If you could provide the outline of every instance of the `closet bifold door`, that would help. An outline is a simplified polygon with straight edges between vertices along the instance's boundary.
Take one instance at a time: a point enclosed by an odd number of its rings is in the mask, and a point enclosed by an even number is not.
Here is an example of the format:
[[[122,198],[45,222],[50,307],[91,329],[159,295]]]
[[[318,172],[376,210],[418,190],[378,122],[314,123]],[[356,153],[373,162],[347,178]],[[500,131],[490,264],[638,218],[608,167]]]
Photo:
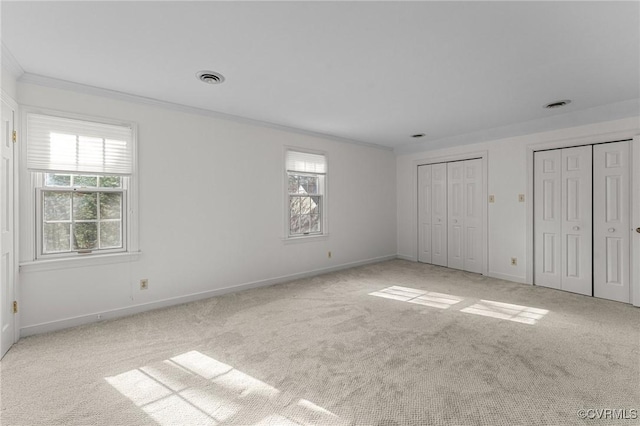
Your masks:
[[[449,267],[476,273],[482,273],[483,218],[482,203],[482,159],[476,159],[447,163],[448,187],[448,263]]]
[[[483,229],[482,190],[483,184],[482,163],[481,159],[463,161],[464,169],[464,207],[463,222],[464,234],[463,238],[464,244],[464,248],[463,252],[464,256],[463,269],[469,272],[482,273],[482,251]]]
[[[418,259],[419,262],[430,263],[432,262],[432,181],[432,165],[422,165],[418,167]]]
[[[562,149],[562,167],[561,171],[562,189],[562,241],[563,245],[562,254],[562,289],[571,292],[587,295],[592,295],[592,202],[592,146],[579,147]]]
[[[447,225],[448,221],[447,212],[447,163],[432,164],[432,232],[431,236],[432,250],[432,263],[441,266],[448,266],[447,231]]]
[[[561,213],[561,150],[534,152],[534,284],[557,289],[561,289],[562,278],[561,257],[562,224]]]
[[[630,253],[629,184],[630,180],[629,159],[629,141],[595,145],[593,154],[594,216],[594,296],[627,303],[630,303],[630,284],[629,280],[630,260]]]
[[[464,245],[464,230],[463,226],[464,212],[464,161],[447,163],[448,207],[448,267],[461,270],[464,269],[464,255],[463,251]]]
[[[592,296],[592,146],[579,147],[538,152],[534,153],[534,243],[535,247],[534,260],[534,284]]]

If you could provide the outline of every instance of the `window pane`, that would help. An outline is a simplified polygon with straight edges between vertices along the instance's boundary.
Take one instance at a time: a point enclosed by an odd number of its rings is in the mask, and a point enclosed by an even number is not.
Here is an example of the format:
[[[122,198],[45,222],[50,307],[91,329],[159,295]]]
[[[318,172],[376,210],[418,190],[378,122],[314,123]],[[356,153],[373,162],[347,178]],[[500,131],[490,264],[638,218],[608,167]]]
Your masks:
[[[73,185],[75,186],[88,187],[97,187],[97,176],[96,176],[74,175]]]
[[[71,193],[67,192],[59,192],[47,191],[43,193],[44,200],[43,211],[43,217],[45,221],[63,220],[70,221],[71,219]]]
[[[45,223],[43,226],[43,253],[66,252],[70,251],[70,223]]]
[[[320,232],[320,226],[319,215],[315,214],[314,215],[310,215],[310,232]]]
[[[56,174],[50,173],[45,173],[45,186],[56,186],[69,187],[71,184],[71,176],[69,175]]]
[[[102,176],[100,177],[99,178],[99,185],[100,187],[111,188],[120,188],[121,186],[121,177],[117,176]]]
[[[319,214],[320,198],[321,197],[311,197],[311,201],[310,212],[312,214]]]
[[[309,214],[311,209],[311,198],[309,197],[301,197],[300,202],[300,213],[303,214]]]
[[[288,190],[289,194],[296,194],[298,191],[298,181],[297,176],[293,175],[288,175]]]
[[[302,233],[309,233],[310,231],[310,216],[308,215],[301,215],[300,218],[300,229]]]
[[[308,188],[308,183],[309,177],[305,176],[300,176],[300,181],[299,192],[302,194],[307,194]]]
[[[75,223],[73,235],[74,243],[73,250],[83,250],[97,248],[97,222],[85,222],[83,223]]]
[[[100,248],[113,248],[122,246],[121,239],[121,221],[111,221],[109,222],[100,222]]]
[[[290,198],[290,215],[292,216],[300,214],[300,197],[294,196]]]
[[[97,219],[97,193],[73,193],[73,212],[74,220],[93,220]]]
[[[290,233],[293,234],[299,234],[300,232],[300,216],[298,215],[292,215],[290,219]]]
[[[318,194],[318,177],[309,177],[308,179],[307,192],[309,194]]]
[[[122,193],[100,193],[100,219],[121,219],[121,201]]]

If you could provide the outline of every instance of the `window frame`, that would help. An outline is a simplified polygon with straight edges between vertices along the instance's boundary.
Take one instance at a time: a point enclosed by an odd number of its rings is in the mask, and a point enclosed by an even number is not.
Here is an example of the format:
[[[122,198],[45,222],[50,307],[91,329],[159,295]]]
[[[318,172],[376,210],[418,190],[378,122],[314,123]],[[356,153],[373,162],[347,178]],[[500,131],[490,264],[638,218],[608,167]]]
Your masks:
[[[21,129],[24,143],[19,145],[20,167],[20,211],[27,212],[22,215],[26,226],[21,227],[19,252],[20,256],[20,267],[22,271],[42,271],[75,267],[123,262],[137,259],[139,255],[139,218],[138,207],[139,203],[138,184],[138,125],[134,122],[36,107],[26,105],[21,108]],[[123,248],[94,250],[89,253],[73,252],[42,254],[42,191],[63,189],[72,187],[48,187],[44,185],[46,172],[27,170],[27,151],[28,139],[27,120],[28,114],[40,114],[85,121],[127,127],[131,128],[131,175],[112,174],[122,177],[122,187],[116,189],[123,192],[122,219],[122,238]],[[84,173],[59,171],[50,173],[70,174],[95,176],[101,173]],[[92,189],[108,189],[87,187],[87,192],[96,192]]]
[[[329,160],[326,152],[291,146],[285,146],[283,155],[284,185],[283,195],[284,197],[284,242],[309,241],[323,238],[328,236],[328,186]],[[291,233],[291,215],[290,200],[292,196],[297,196],[289,193],[289,175],[302,176],[311,176],[319,178],[318,189],[318,194],[297,195],[301,197],[320,197],[318,213],[320,217],[319,222],[320,232],[300,233]],[[289,151],[319,155],[324,156],[325,166],[325,173],[300,172],[287,170],[287,155]]]
[[[127,215],[127,204],[128,200],[127,196],[129,180],[129,176],[121,176],[121,186],[118,188],[109,187],[57,186],[47,186],[45,183],[46,173],[42,172],[31,172],[37,175],[35,177],[38,184],[36,188],[36,260],[67,258],[77,256],[95,255],[121,253],[127,253],[127,238],[129,225]],[[101,249],[83,250],[73,250],[71,246],[71,251],[46,253],[44,251],[44,193],[48,192],[92,193],[118,193],[122,195],[121,202],[121,247],[117,247]],[[96,176],[87,174],[70,173],[68,174],[75,175]],[[71,213],[71,224],[76,223],[73,219],[73,213]]]

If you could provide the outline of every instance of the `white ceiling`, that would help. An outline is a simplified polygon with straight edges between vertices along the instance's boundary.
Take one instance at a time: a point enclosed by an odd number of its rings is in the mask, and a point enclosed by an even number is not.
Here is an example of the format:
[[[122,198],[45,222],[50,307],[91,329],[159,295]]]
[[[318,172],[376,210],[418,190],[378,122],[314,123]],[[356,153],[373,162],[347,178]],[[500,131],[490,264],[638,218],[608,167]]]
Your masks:
[[[425,146],[470,135],[468,142],[493,132],[493,136],[512,136],[528,126],[540,130],[577,123],[580,114],[592,121],[635,115],[640,95],[640,2],[184,2],[56,2],[2,2],[2,42],[27,74],[49,77],[343,138],[402,149],[417,143]],[[194,77],[199,70],[213,70],[224,74],[227,82],[217,86],[205,85]],[[561,99],[574,101],[563,109],[547,110],[542,105]],[[409,138],[414,133],[427,133],[421,140]]]

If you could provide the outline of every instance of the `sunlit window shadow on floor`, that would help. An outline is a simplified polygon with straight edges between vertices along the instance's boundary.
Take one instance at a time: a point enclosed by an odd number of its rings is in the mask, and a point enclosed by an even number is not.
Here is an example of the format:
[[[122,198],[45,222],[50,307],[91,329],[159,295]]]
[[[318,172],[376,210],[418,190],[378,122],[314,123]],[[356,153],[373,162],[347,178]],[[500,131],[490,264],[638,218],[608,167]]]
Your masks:
[[[517,322],[532,325],[536,323],[549,312],[548,310],[500,302],[485,300],[480,300],[479,302],[460,310],[462,312],[469,313]]]
[[[446,294],[426,291],[410,288],[398,286],[392,286],[382,290],[370,293],[369,295],[391,299],[411,303],[423,305],[442,309],[446,309],[458,303],[464,299],[462,298]]]
[[[548,310],[506,303],[486,300],[482,300],[472,305],[460,309],[453,306],[465,300],[462,297],[416,289],[398,286],[392,286],[375,292],[369,293],[369,295],[410,303],[418,304],[443,309],[447,309],[451,307],[462,312],[533,325],[548,313]]]
[[[339,417],[327,410],[307,400],[288,395],[269,385],[230,366],[196,351],[191,351],[161,362],[139,368],[114,376],[105,378],[106,381],[140,408],[161,425],[213,425],[226,424],[286,426],[290,425],[345,424]]]

